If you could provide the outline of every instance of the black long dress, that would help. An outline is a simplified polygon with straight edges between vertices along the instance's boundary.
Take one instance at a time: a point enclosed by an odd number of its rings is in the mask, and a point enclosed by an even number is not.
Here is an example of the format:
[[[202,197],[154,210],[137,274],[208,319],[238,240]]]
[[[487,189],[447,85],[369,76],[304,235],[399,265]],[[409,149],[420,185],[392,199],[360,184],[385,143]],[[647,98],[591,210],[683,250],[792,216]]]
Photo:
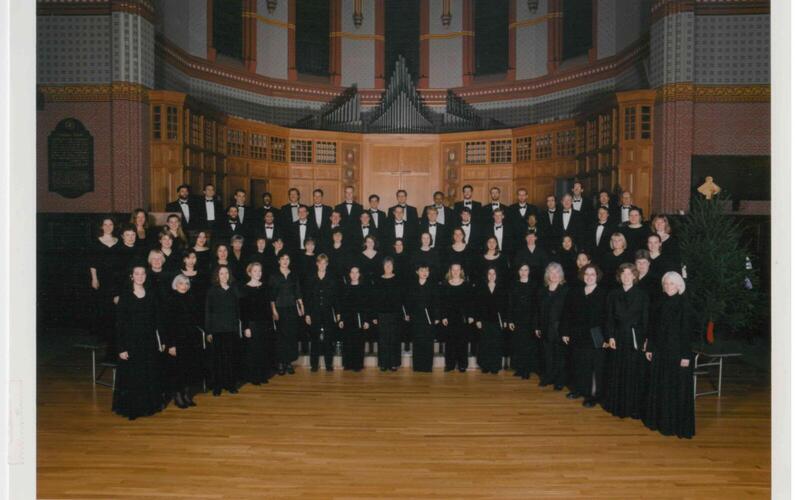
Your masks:
[[[207,273],[211,271],[211,261],[212,263],[211,253],[210,249],[206,248],[205,250],[194,250],[197,258],[196,268],[201,271]]]
[[[237,391],[237,372],[241,365],[236,357],[238,353],[240,318],[239,293],[235,286],[229,286],[227,290],[218,285],[210,288],[206,297],[205,318],[206,334],[212,336],[211,348],[213,355],[213,379],[212,386],[216,395],[223,389],[233,393]]]
[[[244,379],[253,384],[257,385],[268,382],[271,367],[268,365],[269,353],[269,330],[271,326],[271,308],[267,285],[262,283],[257,286],[246,284],[240,287],[240,301],[242,330],[250,329],[251,337],[243,336],[242,341],[244,349]]]
[[[138,298],[131,289],[121,292],[116,313],[116,345],[119,352],[128,352],[128,361],[119,358],[111,410],[132,420],[138,417],[151,415],[163,409],[164,405],[160,360],[161,355],[156,331],[159,325],[158,301],[155,293],[147,289],[143,298]]]
[[[309,327],[310,337],[310,363],[313,371],[318,370],[320,354],[324,357],[325,366],[328,371],[333,370],[333,360],[338,329],[336,317],[339,314],[342,284],[328,268],[325,275],[321,280],[317,271],[308,278],[304,287],[304,302],[305,314],[312,320]]]
[[[610,251],[604,254],[600,262],[600,266],[603,273],[603,276],[600,284],[609,290],[618,286],[616,275],[619,266],[625,263],[634,263],[634,254],[629,250],[625,250],[619,255],[614,255],[613,251]]]
[[[92,331],[97,337],[107,341],[110,346],[114,338],[115,311],[113,299],[119,288],[119,283],[116,269],[119,258],[121,242],[119,238],[113,245],[108,246],[101,242],[98,238],[94,238],[87,250],[88,267],[95,269],[99,286],[98,290],[91,290],[94,301],[92,324]]]
[[[648,226],[642,225],[636,229],[626,223],[622,228],[622,232],[626,239],[627,245],[627,249],[633,253],[634,253],[638,250],[647,249],[647,240],[651,232]]]
[[[441,290],[441,315],[443,320],[447,319],[448,325],[443,327],[445,334],[445,370],[450,371],[456,368],[463,372],[468,368],[468,357],[469,327],[468,318],[472,317],[474,290],[467,280],[458,285],[453,285],[447,282],[443,283]]]
[[[572,384],[573,392],[589,400],[598,400],[602,399],[605,352],[601,342],[599,346],[595,346],[592,335],[592,330],[603,335],[602,341],[607,340],[604,333],[607,302],[607,291],[598,284],[591,293],[586,294],[585,287],[576,287],[571,289],[567,296],[564,312],[562,316],[563,333],[570,338],[570,346],[572,350]]]
[[[364,323],[371,323],[372,319],[371,312],[371,295],[366,286],[360,283],[356,285],[350,283],[344,286],[341,302],[341,318],[344,325],[343,340],[343,366],[345,370],[361,371],[364,366],[365,337],[366,331],[363,327]]]
[[[638,285],[634,285],[627,291],[620,287],[610,291],[607,302],[606,333],[609,339],[615,339],[616,348],[609,351],[605,396],[603,407],[612,414],[621,418],[641,418],[644,391],[645,369],[645,356],[642,351],[647,334],[646,330],[649,316],[649,298],[647,292],[641,289]]]
[[[556,254],[556,260],[562,267],[567,283],[571,285],[575,284],[578,281],[577,276],[578,270],[576,260],[577,262],[577,251],[574,246],[572,250],[566,250],[562,248],[559,248]]]
[[[680,273],[681,271],[681,254],[679,241],[677,239],[674,235],[670,235],[666,240],[662,240],[662,246],[661,250],[662,256],[664,256],[670,264],[671,268],[670,270],[674,270]]]
[[[511,361],[511,368],[515,371],[515,375],[519,376],[524,379],[528,379],[531,373],[538,369],[537,362],[539,357],[538,344],[534,342],[535,335],[534,331],[537,323],[537,299],[536,286],[533,280],[529,279],[526,283],[517,280],[513,283],[509,292],[508,322],[514,325],[514,331],[510,334],[512,338]]]
[[[171,387],[171,392],[181,392],[200,381],[203,366],[202,349],[203,342],[201,326],[203,321],[202,311],[193,288],[186,293],[171,291],[166,301],[164,314],[165,331],[162,340],[168,349],[173,347],[177,350],[175,357],[170,357],[169,368]]]
[[[372,286],[376,280],[382,273],[382,255],[378,252],[371,258],[368,257],[362,252],[357,255],[354,263],[360,268],[361,280],[366,286]]]
[[[431,372],[433,364],[434,324],[440,317],[439,293],[436,285],[430,277],[424,284],[420,284],[418,280],[414,281],[409,289],[406,304],[406,311],[411,319],[413,368],[414,371]]]
[[[270,276],[268,281],[270,299],[275,303],[279,318],[277,322],[277,360],[280,365],[291,365],[298,357],[298,338],[300,325],[297,301],[302,299],[302,292],[300,284],[295,272],[289,272],[286,277],[279,271]]]
[[[469,277],[473,276],[473,269],[475,265],[475,251],[468,245],[461,251],[457,251],[451,246],[447,247],[443,255],[443,263],[442,270],[445,275],[452,264],[456,263],[460,264],[464,272],[465,276]]]
[[[443,276],[441,268],[441,256],[438,250],[432,248],[426,251],[421,249],[416,250],[411,260],[412,271],[415,271],[419,267],[425,265],[429,270],[429,280],[439,284]]]
[[[507,323],[506,309],[508,304],[508,296],[503,287],[498,282],[492,292],[486,282],[477,287],[477,293],[475,297],[475,303],[476,321],[481,321],[480,332],[480,344],[478,354],[478,363],[483,373],[489,373],[497,374],[502,366],[504,323]]]
[[[691,363],[686,367],[680,367],[681,359],[690,360],[692,356],[690,310],[685,296],[681,295],[668,296],[664,293],[653,310],[654,317],[653,326],[648,335],[647,350],[653,353],[651,368],[649,389],[645,402],[643,421],[646,426],[665,435],[674,435],[681,438],[691,438],[695,432],[694,398],[693,389],[693,371]]]
[[[544,362],[543,376],[540,381],[540,385],[547,385],[552,384],[557,389],[567,384],[565,367],[567,350],[562,338],[563,334],[561,323],[568,289],[567,285],[559,285],[556,289],[551,291],[548,287],[541,288],[538,295],[539,313],[537,330],[542,331],[542,343]]]
[[[485,282],[488,269],[493,267],[497,272],[497,282],[502,285],[508,283],[510,268],[509,258],[502,252],[496,259],[487,259],[485,255],[477,258],[474,267],[474,273],[471,280],[475,283]]]
[[[381,369],[397,369],[401,364],[401,329],[404,324],[403,313],[405,305],[405,281],[396,274],[392,278],[377,277],[374,288],[374,296],[375,312],[378,319],[378,364]]]

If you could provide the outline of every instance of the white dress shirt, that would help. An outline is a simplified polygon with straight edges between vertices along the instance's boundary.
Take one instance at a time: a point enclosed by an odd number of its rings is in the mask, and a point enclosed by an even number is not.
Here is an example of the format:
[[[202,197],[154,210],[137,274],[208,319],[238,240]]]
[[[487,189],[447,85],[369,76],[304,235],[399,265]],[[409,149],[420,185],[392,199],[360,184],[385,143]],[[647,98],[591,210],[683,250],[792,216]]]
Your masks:
[[[629,216],[630,206],[622,206],[621,209],[621,222],[628,222],[629,220]]]
[[[245,217],[245,211],[246,207],[242,205],[237,205],[238,216],[240,223],[244,223]]]
[[[502,251],[503,233],[504,229],[503,225],[496,225],[495,223],[494,228],[494,235],[497,240],[498,244],[498,248]]]
[[[433,248],[435,245],[436,238],[437,226],[434,224],[429,223],[428,232],[431,236],[431,247]]]
[[[435,207],[437,211],[437,222],[444,225],[445,223],[445,211],[443,206],[435,206]]]
[[[298,212],[299,206],[299,204],[291,204],[292,221],[295,222],[300,219],[299,218]]]
[[[599,223],[598,223],[596,231],[596,245],[599,245],[603,231],[605,226],[603,224]]]
[[[465,236],[465,243],[469,243],[469,239],[471,231],[471,223],[462,223],[461,227],[464,232]]]
[[[397,222],[395,219],[394,228],[395,239],[399,238],[403,238],[404,234],[404,226],[406,225],[401,222]]]
[[[583,200],[579,198],[575,198],[573,199],[573,203],[572,205],[573,209],[578,210],[576,211],[581,211],[582,203]]]
[[[304,249],[304,242],[306,238],[307,225],[307,221],[301,221],[299,225],[299,236],[300,234],[299,243],[299,247],[300,249]]]
[[[274,224],[272,225],[266,225],[265,223],[265,234],[267,239],[272,240],[274,235]]]
[[[208,221],[215,221],[215,210],[214,201],[212,198],[211,200],[207,199],[205,200],[206,216],[206,217]]]
[[[185,220],[188,222],[190,221],[190,210],[188,202],[188,200],[179,200],[179,205],[183,214]]]
[[[314,208],[315,220],[318,227],[322,227],[323,221],[322,217],[323,215],[323,209],[322,205],[314,205]]]
[[[571,218],[572,210],[568,211],[563,211],[562,213],[563,225],[563,229],[566,231],[569,225],[569,222]]]
[[[379,214],[378,210],[370,209],[370,213],[373,220],[373,223],[377,230],[379,227]]]

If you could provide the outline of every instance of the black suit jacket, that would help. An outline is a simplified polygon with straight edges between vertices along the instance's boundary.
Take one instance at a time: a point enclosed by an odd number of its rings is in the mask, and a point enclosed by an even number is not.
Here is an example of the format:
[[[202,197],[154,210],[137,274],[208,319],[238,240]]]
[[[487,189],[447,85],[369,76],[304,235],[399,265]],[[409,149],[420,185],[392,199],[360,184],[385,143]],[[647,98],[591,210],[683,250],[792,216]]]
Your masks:
[[[584,241],[586,249],[589,251],[594,261],[599,262],[603,255],[611,251],[610,246],[610,239],[611,235],[615,230],[615,226],[610,217],[605,224],[598,244],[596,233],[599,224],[598,220],[587,226]]]
[[[176,200],[167,204],[165,208],[167,212],[175,212],[179,214],[181,218],[181,222],[184,229],[193,229],[202,225],[202,218],[196,202],[190,198],[188,198],[187,203],[189,210],[189,220],[187,220],[181,208],[179,200]]]
[[[246,228],[251,229],[254,225],[258,223],[257,215],[258,209],[251,207],[253,206],[245,205],[243,206],[244,210],[244,217],[242,217],[241,211],[241,207],[237,205],[237,207],[240,211],[239,217],[242,223]],[[263,217],[260,222],[264,223],[263,222]]]
[[[560,212],[557,208],[553,215],[553,222],[550,221],[550,214],[548,209],[545,209],[537,219],[537,227],[541,228],[538,238],[539,244],[542,244],[549,253],[552,253],[556,248],[560,247],[559,238],[560,231],[558,229],[560,221]]]
[[[493,224],[493,214],[494,208],[491,202],[482,206],[481,211],[481,220],[488,228],[488,225]],[[502,209],[504,214],[507,215],[507,206],[501,203],[500,203],[498,208]],[[473,215],[473,220],[477,219]]]
[[[448,235],[448,227],[440,223],[436,223],[436,234],[432,245],[436,250],[441,250],[451,244],[451,235]],[[425,233],[430,233],[430,223],[426,220],[425,222],[420,224],[420,234]]]
[[[350,228],[349,243],[351,248],[359,252],[361,251],[364,241],[366,238],[363,233],[363,228],[359,222],[357,225]],[[376,238],[380,245],[382,242],[382,238],[380,233],[371,221],[369,222],[367,235],[371,235]]]
[[[503,233],[502,242],[498,241],[502,253],[509,257],[513,255],[515,249],[513,233],[513,229],[511,225],[504,222],[503,225]],[[495,236],[495,225],[493,223],[486,227],[484,233],[484,245],[486,240],[492,236]]]
[[[577,210],[586,216],[595,217],[589,214],[595,214],[594,205],[592,199],[584,194],[584,195],[581,199],[581,207],[579,211],[576,207],[575,209],[575,203],[573,199],[573,209]]]
[[[383,211],[379,209],[375,210],[375,214],[376,212],[378,221],[376,226],[375,217],[373,212],[371,208],[367,208],[366,211],[370,213],[370,224],[375,226],[378,233],[382,235],[384,227],[388,221],[388,217]]]
[[[407,221],[403,223],[404,226],[402,239],[406,253],[419,247],[419,233],[417,224]],[[383,230],[384,244],[384,248],[387,248],[393,244],[396,238],[395,235],[395,226],[396,222],[392,217],[385,225]]]
[[[359,219],[360,215],[363,211],[363,207],[360,203],[353,202],[351,208],[349,215],[348,213],[346,203],[343,202],[335,206],[335,210],[341,214],[341,223],[346,227],[354,227],[360,225]]]
[[[321,232],[322,229],[326,226],[330,226],[330,217],[333,212],[333,208],[326,205],[322,205],[321,221],[318,223],[316,219],[316,209],[314,205],[310,205],[308,208],[309,214],[309,220],[313,226],[314,225],[317,232]]]
[[[460,218],[457,219],[455,212],[449,207],[443,206],[444,214],[444,226],[447,228],[451,228],[455,226],[456,220],[460,220]],[[429,205],[424,208],[422,216],[423,220],[427,221],[427,210],[431,207],[435,208],[435,205]],[[420,223],[422,225],[422,219]]]
[[[206,202],[205,197],[201,197],[197,202],[198,210],[200,214],[199,221],[202,228],[214,231],[220,229],[222,224],[227,220],[227,215],[223,210],[221,202],[216,197],[213,201],[214,207],[214,215],[215,219],[211,222],[208,218],[208,215],[206,207]]]
[[[544,275],[544,271],[547,265],[554,260],[549,252],[541,245],[537,244],[532,252],[528,249],[527,245],[522,246],[516,253],[514,261],[513,270],[515,277],[517,271],[523,264],[527,264],[530,269],[530,277],[537,284],[542,282]]]
[[[284,233],[291,233],[294,222],[292,211],[292,207],[289,202],[281,207],[280,212],[280,220],[279,222]],[[301,206],[306,206],[303,204],[298,204],[298,208]],[[310,220],[310,213],[309,218]]]
[[[563,210],[558,213],[556,228],[558,231],[559,248],[560,246],[560,240],[566,235],[571,236],[576,247],[580,248],[583,244],[583,240],[585,233],[585,228],[583,216],[579,211],[572,210],[569,218],[569,222],[565,227],[564,222],[564,216],[566,215]]]
[[[237,235],[244,236],[247,240],[248,236],[247,231],[245,226],[237,220],[236,220],[234,225],[232,226],[226,214],[225,221],[218,226],[218,227],[216,240],[230,245],[230,240],[232,236]]]
[[[526,204],[524,216],[520,214],[520,205],[516,203],[506,208],[506,217],[505,221],[513,225],[512,226],[514,231],[514,239],[517,243],[523,240],[527,230],[527,217],[532,214],[537,216],[537,222],[538,220],[538,211],[537,207],[531,204]]]
[[[406,220],[415,226],[419,224],[419,216],[416,207],[406,205]],[[391,221],[394,215],[394,208],[400,205],[395,205],[390,207],[388,211],[388,215]]]
[[[253,224],[255,229],[259,227],[259,226],[263,226],[264,221],[264,217],[267,212],[271,212],[273,215],[273,220],[275,224],[279,225],[282,223],[281,218],[281,212],[279,208],[273,206],[267,207],[263,206],[252,210],[255,214]]]
[[[262,237],[266,238],[270,242],[275,240],[279,238],[284,240],[284,235],[277,223],[273,223],[273,227],[272,238],[267,235],[265,224],[262,223],[260,226],[255,226],[252,231],[252,235],[253,243],[255,243],[255,239]]]
[[[471,220],[470,225],[470,234],[466,244],[473,249],[481,249],[485,243],[484,232],[484,225]],[[453,228],[454,231],[457,228],[463,228],[462,223],[457,223]],[[466,237],[466,230],[465,235]]]
[[[292,223],[290,236],[285,248],[297,255],[305,251],[303,244],[304,242],[300,240],[300,222],[299,220]],[[305,238],[312,237],[319,241],[319,233],[315,228],[309,217],[306,221],[306,227]]]

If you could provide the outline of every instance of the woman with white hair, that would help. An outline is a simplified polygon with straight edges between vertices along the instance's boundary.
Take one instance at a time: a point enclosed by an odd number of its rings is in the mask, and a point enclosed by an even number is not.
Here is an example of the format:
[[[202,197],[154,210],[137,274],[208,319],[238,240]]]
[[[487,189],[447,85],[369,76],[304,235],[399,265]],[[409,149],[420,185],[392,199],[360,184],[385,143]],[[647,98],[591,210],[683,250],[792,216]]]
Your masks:
[[[623,263],[633,262],[633,257],[632,253],[628,248],[628,244],[625,235],[620,232],[615,232],[610,236],[609,244],[611,251],[604,254],[600,260],[600,267],[604,276],[601,285],[609,289],[616,287],[615,277],[618,269]]]
[[[164,316],[165,327],[162,340],[165,345],[169,358],[168,368],[170,388],[176,406],[183,409],[195,405],[190,389],[191,385],[196,384],[199,380],[202,360],[201,355],[201,310],[191,289],[191,283],[189,277],[179,273],[172,281],[172,290],[165,303]]]
[[[561,334],[561,321],[565,302],[568,291],[562,266],[557,263],[551,263],[545,268],[544,279],[544,287],[540,289],[538,298],[539,310],[536,336],[542,340],[544,359],[544,369],[540,379],[539,386],[553,385],[553,390],[561,391],[566,383],[566,372],[565,368],[567,344],[569,343],[569,338]]]
[[[693,374],[691,364],[691,314],[688,302],[684,294],[686,285],[680,274],[668,271],[661,280],[664,294],[654,310],[654,328],[648,335],[646,350],[646,357],[652,363],[649,390],[645,402],[643,421],[646,426],[665,435],[674,435],[680,438],[691,438],[695,432],[693,381]]]

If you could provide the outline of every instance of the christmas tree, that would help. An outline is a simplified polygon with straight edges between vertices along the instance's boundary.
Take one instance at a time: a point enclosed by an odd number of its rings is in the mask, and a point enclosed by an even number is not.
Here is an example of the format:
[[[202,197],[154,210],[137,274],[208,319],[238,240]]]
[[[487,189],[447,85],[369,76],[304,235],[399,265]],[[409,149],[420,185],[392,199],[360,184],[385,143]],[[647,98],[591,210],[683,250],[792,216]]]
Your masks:
[[[679,240],[681,244],[681,253],[687,276],[687,294],[697,318],[701,319],[706,331],[706,340],[713,344],[715,327],[721,324],[732,330],[743,329],[751,325],[755,319],[760,298],[757,275],[750,262],[747,249],[742,241],[743,231],[741,226],[733,216],[725,214],[724,210],[727,199],[717,196],[709,200],[702,196],[696,196],[692,201],[690,211],[679,228]]]

